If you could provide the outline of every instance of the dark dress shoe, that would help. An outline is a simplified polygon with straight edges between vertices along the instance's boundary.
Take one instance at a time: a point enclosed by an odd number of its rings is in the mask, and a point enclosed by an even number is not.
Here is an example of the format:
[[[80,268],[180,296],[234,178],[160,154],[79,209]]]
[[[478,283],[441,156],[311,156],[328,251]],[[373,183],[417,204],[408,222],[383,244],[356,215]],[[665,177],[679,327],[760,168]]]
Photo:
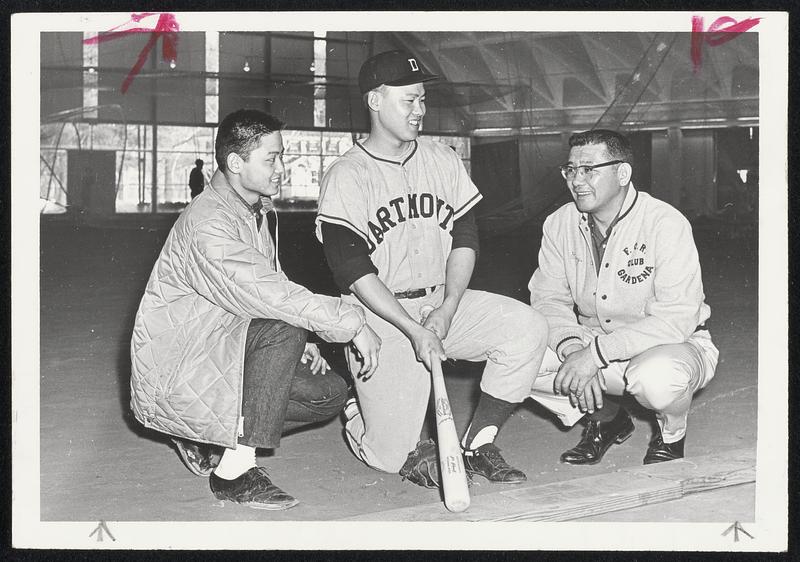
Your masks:
[[[526,475],[520,470],[512,467],[505,461],[500,453],[500,449],[491,443],[487,443],[473,450],[464,450],[464,460],[466,472],[471,475],[477,474],[482,476],[493,482],[506,483],[510,484],[523,482],[527,480]]]
[[[634,430],[634,425],[630,416],[624,408],[620,408],[614,419],[608,422],[599,422],[589,419],[578,445],[562,454],[560,460],[564,463],[580,465],[585,464],[598,464],[607,450],[615,443],[621,443],[628,439]]]
[[[232,480],[226,480],[212,473],[209,479],[211,489],[217,499],[230,501],[257,509],[274,510],[282,510],[290,508],[300,503],[296,499],[272,483],[265,468],[261,467],[253,467],[237,478]]]
[[[648,449],[643,461],[644,465],[680,459],[684,457],[684,449],[685,437],[674,443],[664,443],[660,431],[655,434],[648,447]]]

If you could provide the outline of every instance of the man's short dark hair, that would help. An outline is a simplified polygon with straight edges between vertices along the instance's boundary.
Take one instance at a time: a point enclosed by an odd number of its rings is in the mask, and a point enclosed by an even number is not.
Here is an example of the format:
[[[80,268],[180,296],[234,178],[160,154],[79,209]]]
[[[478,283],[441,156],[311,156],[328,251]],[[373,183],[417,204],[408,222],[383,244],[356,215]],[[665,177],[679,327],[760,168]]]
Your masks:
[[[195,161],[195,165],[199,167],[204,165],[204,161],[202,159],[198,159]]]
[[[261,137],[281,130],[284,126],[283,122],[271,115],[259,110],[247,109],[241,109],[228,114],[219,125],[215,145],[215,158],[219,169],[224,172],[227,170],[227,158],[229,154],[236,153],[245,161],[260,142]]]
[[[596,129],[572,134],[569,140],[570,148],[577,146],[605,144],[607,153],[612,160],[621,160],[633,166],[633,152],[630,142],[626,136],[616,131],[604,129]]]

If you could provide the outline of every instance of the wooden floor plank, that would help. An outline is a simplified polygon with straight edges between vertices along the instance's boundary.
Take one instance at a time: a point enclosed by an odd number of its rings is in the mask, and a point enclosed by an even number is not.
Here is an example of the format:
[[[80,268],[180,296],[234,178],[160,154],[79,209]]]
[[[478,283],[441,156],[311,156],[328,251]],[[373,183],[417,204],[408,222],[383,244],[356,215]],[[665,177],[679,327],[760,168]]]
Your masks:
[[[360,515],[347,520],[396,521],[564,521],[678,499],[686,495],[731,486],[755,482],[756,457],[754,449],[739,449],[732,451],[658,464],[620,469],[612,473],[480,495],[472,498],[472,505],[467,511],[459,514],[448,513],[441,502]]]

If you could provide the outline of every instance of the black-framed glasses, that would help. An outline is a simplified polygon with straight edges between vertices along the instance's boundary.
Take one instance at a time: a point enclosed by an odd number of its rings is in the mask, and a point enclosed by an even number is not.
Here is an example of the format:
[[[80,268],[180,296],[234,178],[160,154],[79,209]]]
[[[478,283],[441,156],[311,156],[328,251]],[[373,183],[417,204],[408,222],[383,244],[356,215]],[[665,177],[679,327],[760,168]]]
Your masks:
[[[591,177],[596,169],[616,164],[624,163],[624,160],[613,160],[611,161],[605,162],[593,165],[589,165],[573,166],[568,164],[560,165],[559,168],[563,177],[567,180],[573,180],[579,173],[585,177]]]

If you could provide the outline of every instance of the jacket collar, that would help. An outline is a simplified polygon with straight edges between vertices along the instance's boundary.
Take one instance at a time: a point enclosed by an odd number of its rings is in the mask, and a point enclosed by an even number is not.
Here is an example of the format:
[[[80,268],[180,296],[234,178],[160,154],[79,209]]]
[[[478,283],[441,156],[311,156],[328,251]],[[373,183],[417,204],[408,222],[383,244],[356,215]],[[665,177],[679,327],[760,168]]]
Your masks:
[[[614,222],[616,224],[623,220],[632,210],[636,203],[637,203],[639,194],[631,182],[619,213]],[[588,221],[588,213],[583,213],[579,212],[579,222],[582,223]]]
[[[230,184],[224,174],[218,169],[213,175],[210,182],[212,188],[217,195],[221,198],[224,203],[242,217],[247,218],[254,215],[254,210],[234,189]],[[271,198],[262,196],[261,199],[264,213],[274,210],[274,205]]]

